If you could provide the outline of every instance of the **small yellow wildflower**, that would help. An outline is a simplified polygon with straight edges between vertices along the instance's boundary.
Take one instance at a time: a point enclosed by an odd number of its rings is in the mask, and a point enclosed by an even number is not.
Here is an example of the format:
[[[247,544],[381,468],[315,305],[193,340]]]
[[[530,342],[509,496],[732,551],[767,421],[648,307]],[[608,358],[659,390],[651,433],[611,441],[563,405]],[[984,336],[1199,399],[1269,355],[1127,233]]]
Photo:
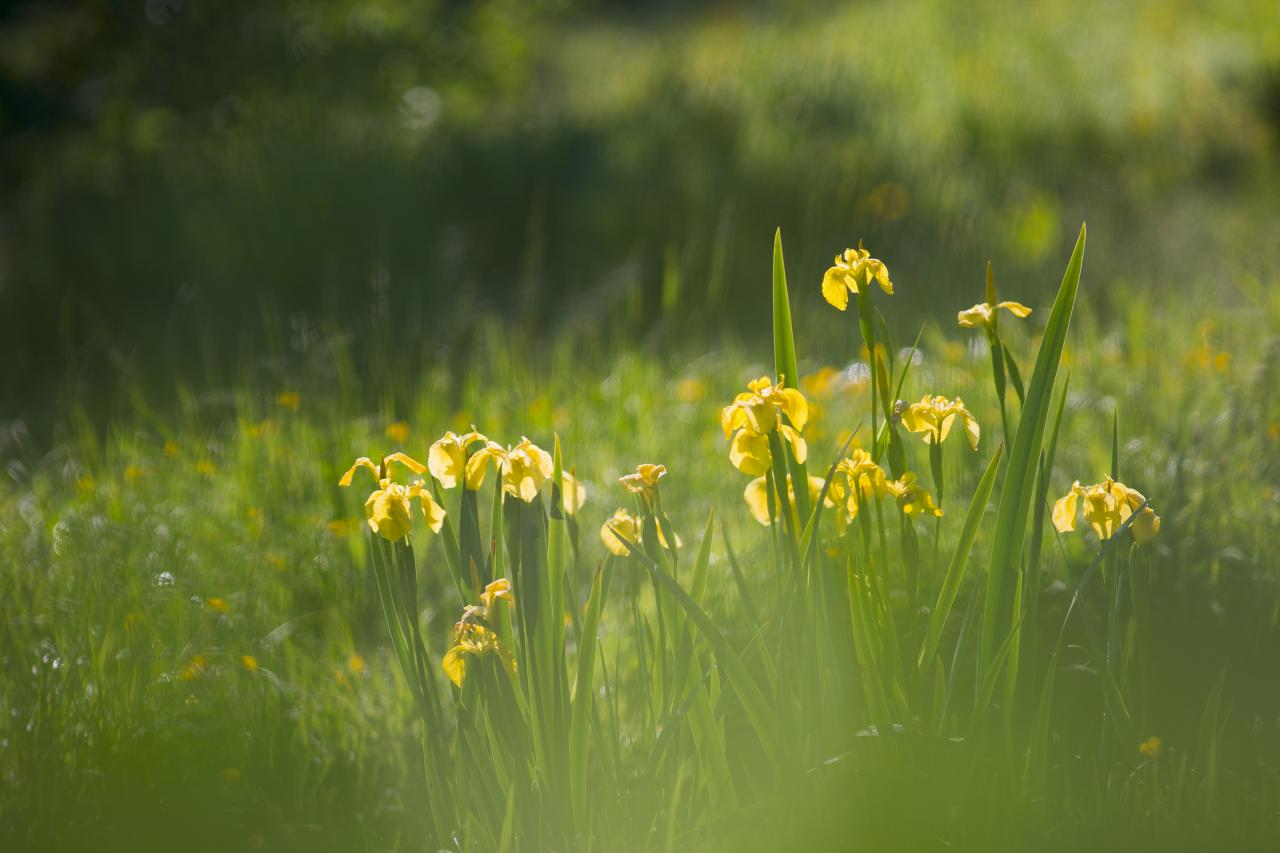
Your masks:
[[[480,660],[491,655],[497,657],[509,674],[514,675],[516,668],[516,661],[509,651],[501,643],[496,633],[482,625],[466,621],[460,621],[455,626],[455,645],[445,653],[442,663],[444,671],[456,687],[462,687],[472,660]]]
[[[911,432],[922,434],[922,438],[926,444],[940,443],[946,439],[957,418],[964,424],[965,433],[971,448],[976,450],[980,435],[980,429],[977,422],[958,397],[953,401],[941,396],[925,395],[920,402],[910,404],[903,410],[901,418],[902,425]]]
[[[869,286],[872,280],[876,281],[886,294],[893,294],[893,287],[885,264],[879,260],[871,257],[860,240],[857,249],[847,249],[835,258],[833,266],[826,271],[822,283],[822,293],[827,302],[841,311],[846,310],[850,292],[857,294]]]
[[[991,329],[995,323],[997,311],[1001,309],[1006,310],[1017,318],[1024,318],[1032,314],[1032,309],[1020,303],[1011,301],[1002,301],[994,304],[986,303],[979,303],[968,309],[958,312],[957,319],[959,327],[972,329],[979,328]]]
[[[800,385],[804,393],[813,398],[824,399],[829,398],[846,383],[846,378],[843,372],[829,366],[824,366],[817,371],[802,378]]]
[[[761,524],[767,526],[771,523],[768,498],[767,477],[761,476],[750,481],[744,491],[744,499],[753,517]],[[808,479],[809,498],[811,503],[816,501],[823,488],[824,478],[810,475]],[[787,478],[788,495],[791,502],[795,504],[795,494],[794,485],[789,474]],[[774,495],[775,514],[782,502],[775,488]],[[823,505],[829,507],[834,506],[830,489]]]
[[[96,491],[96,482],[93,476],[89,474],[84,474],[75,480],[75,487],[77,494],[83,497],[91,496]]]
[[[1142,494],[1108,477],[1105,481],[1085,488],[1077,480],[1069,492],[1055,503],[1052,510],[1053,525],[1060,532],[1075,531],[1077,510],[1083,498],[1083,515],[1100,540],[1108,540],[1146,499]],[[1140,544],[1148,543],[1159,533],[1160,517],[1149,507],[1145,507],[1131,526],[1135,540]]]
[[[386,428],[385,433],[387,438],[395,444],[402,444],[407,441],[410,433],[410,429],[408,423],[404,421],[396,421],[389,424]]]
[[[206,671],[208,666],[207,658],[201,654],[197,654],[184,666],[180,673],[180,678],[185,681],[194,681],[202,677]]]
[[[133,483],[140,479],[145,474],[145,470],[142,466],[134,464],[130,464],[125,467],[123,474],[125,481],[129,483]]]
[[[887,481],[887,488],[890,494],[897,499],[900,508],[908,516],[913,518],[923,514],[928,514],[938,517],[943,515],[942,509],[935,504],[933,497],[930,493],[918,484],[916,474],[912,472],[907,472],[897,481]]]
[[[256,672],[258,669],[258,663],[255,657],[251,655],[246,654],[241,656],[241,664],[244,669],[249,672]]]
[[[209,597],[205,602],[208,608],[218,614],[225,614],[229,613],[230,607],[229,603],[225,599],[218,597]]]
[[[790,446],[796,461],[803,463],[807,457],[807,445],[801,433],[809,419],[809,405],[803,394],[794,388],[784,387],[782,379],[776,387],[768,377],[761,377],[748,383],[748,391],[736,395],[734,401],[721,410],[721,425],[726,439],[732,438],[730,449],[730,462],[742,472],[753,477],[763,475],[772,465],[769,435],[775,432]]]
[[[301,400],[300,394],[295,391],[282,391],[277,395],[276,400],[277,404],[282,407],[292,411],[296,411],[300,408]]]
[[[445,511],[435,501],[425,487],[424,481],[418,480],[408,485],[393,482],[387,475],[390,463],[396,462],[408,468],[415,474],[425,473],[427,467],[402,453],[393,453],[383,458],[382,464],[376,467],[368,457],[358,458],[338,482],[341,487],[349,486],[356,470],[363,467],[371,471],[378,480],[378,488],[371,493],[364,505],[367,523],[372,530],[391,542],[399,541],[409,534],[411,527],[413,502],[417,500],[423,515],[432,531],[438,533],[443,526]]]
[[[215,475],[217,470],[215,465],[209,460],[202,459],[196,463],[195,470],[202,475],[210,477]]]
[[[352,531],[352,523],[346,519],[335,519],[328,522],[326,526],[330,533],[336,538],[341,539],[349,536]]]
[[[181,450],[178,444],[171,440],[165,440],[163,447],[163,452],[166,457],[171,458],[176,458],[181,455]]]
[[[348,672],[354,675],[358,675],[364,672],[366,668],[366,663],[362,656],[353,652],[348,658],[346,664],[346,668]]]
[[[1154,735],[1147,738],[1140,743],[1138,747],[1139,752],[1145,759],[1154,760],[1158,758],[1162,751],[1162,742],[1159,737]]]
[[[680,402],[690,404],[699,402],[706,397],[708,390],[705,382],[697,378],[690,377],[682,380],[676,385],[676,397]]]

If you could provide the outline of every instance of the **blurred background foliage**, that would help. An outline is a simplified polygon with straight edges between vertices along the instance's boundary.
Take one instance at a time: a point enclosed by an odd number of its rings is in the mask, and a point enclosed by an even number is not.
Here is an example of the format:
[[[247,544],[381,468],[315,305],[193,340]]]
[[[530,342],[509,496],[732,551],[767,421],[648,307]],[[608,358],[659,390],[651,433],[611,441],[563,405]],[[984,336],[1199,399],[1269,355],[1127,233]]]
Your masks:
[[[861,237],[890,263],[904,299],[925,310],[980,291],[982,261],[993,258],[1005,291],[1032,301],[1055,283],[1066,243],[1088,218],[1094,294],[1148,285],[1173,298],[1197,278],[1264,272],[1280,233],[1280,33],[1273,0],[1215,2],[857,3],[675,3],[382,0],[310,2],[87,1],[59,3],[9,2],[0,14],[0,321],[2,410],[37,420],[68,387],[100,408],[128,381],[172,395],[174,380],[208,386],[232,368],[274,369],[325,333],[396,339],[409,365],[466,355],[478,317],[494,317],[529,339],[571,330],[580,341],[759,332],[767,322],[763,293],[772,228],[782,224],[799,299],[814,300],[826,258]],[[817,311],[802,335],[834,334],[839,319]]]

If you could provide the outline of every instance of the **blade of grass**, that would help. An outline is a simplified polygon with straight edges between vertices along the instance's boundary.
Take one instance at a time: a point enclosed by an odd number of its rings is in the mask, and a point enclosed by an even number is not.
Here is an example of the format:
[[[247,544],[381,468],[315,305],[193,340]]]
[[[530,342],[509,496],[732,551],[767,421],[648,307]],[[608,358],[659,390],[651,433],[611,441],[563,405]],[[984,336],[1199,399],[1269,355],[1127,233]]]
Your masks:
[[[1078,290],[1086,238],[1086,230],[1083,224],[1059,289],[1036,360],[1030,385],[1009,458],[999,504],[989,573],[980,644],[982,666],[988,670],[994,663],[997,638],[1006,635],[1016,602],[1011,600],[1025,538],[1036,464],[1039,457],[1051,398]]]

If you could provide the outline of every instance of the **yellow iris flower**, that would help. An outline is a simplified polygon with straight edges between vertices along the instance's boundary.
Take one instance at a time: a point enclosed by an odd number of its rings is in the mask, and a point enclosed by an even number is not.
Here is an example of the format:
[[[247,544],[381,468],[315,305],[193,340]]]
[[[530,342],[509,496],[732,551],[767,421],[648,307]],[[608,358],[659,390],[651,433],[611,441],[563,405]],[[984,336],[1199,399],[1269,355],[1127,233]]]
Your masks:
[[[847,249],[835,258],[833,266],[826,271],[822,283],[822,293],[827,302],[841,311],[846,310],[850,292],[858,294],[875,280],[887,295],[894,292],[885,263],[871,257],[860,240],[857,249]]]
[[[837,466],[837,478],[833,479],[829,492],[833,500],[845,500],[847,517],[851,519],[857,516],[860,503],[876,498],[888,496],[893,494],[884,471],[878,464],[874,462],[868,452],[860,448],[855,448],[848,457],[840,461]]]
[[[394,462],[402,465],[416,474],[425,473],[427,467],[402,453],[393,453],[383,458],[381,465],[375,465],[367,456],[357,459],[338,482],[341,487],[349,487],[358,468],[368,468],[378,481],[378,488],[370,494],[364,505],[367,523],[374,532],[391,542],[399,541],[411,532],[413,503],[417,501],[423,514],[433,532],[439,532],[445,519],[445,511],[433,500],[422,479],[407,485],[394,482],[388,476],[389,465]]]
[[[465,615],[464,620],[455,624],[455,643],[444,655],[442,665],[444,671],[454,685],[461,688],[465,680],[469,666],[473,660],[479,660],[491,655],[497,657],[509,674],[514,675],[516,668],[516,661],[510,652],[501,643],[496,633],[482,625],[465,620]]]
[[[461,479],[467,488],[475,491],[483,481],[488,462],[492,460],[492,454],[486,456],[473,466],[468,464],[468,448],[475,443],[492,444],[500,450],[501,448],[473,429],[462,436],[448,431],[430,447],[428,457],[428,467],[433,477],[446,489],[453,489]]]
[[[958,312],[957,318],[959,326],[963,328],[992,328],[995,320],[996,311],[1003,309],[1008,311],[1016,317],[1024,318],[1032,314],[1032,309],[1017,302],[1009,301],[1002,301],[995,304],[985,303],[979,303],[968,309]]]
[[[526,437],[522,437],[521,441],[507,450],[503,457],[501,467],[503,488],[506,493],[519,498],[528,504],[536,498],[541,486],[554,476],[554,462],[551,454],[535,445]]]
[[[761,524],[767,526],[771,523],[768,501],[767,477],[761,476],[749,482],[744,491],[744,498],[753,517]],[[815,476],[808,476],[808,484],[810,503],[816,502],[824,482],[823,478]],[[789,475],[787,481],[789,498],[794,505],[795,499],[794,484]],[[832,490],[828,489],[828,494],[824,501],[824,506],[833,507]],[[775,513],[781,504],[780,498],[775,488],[774,497]]]
[[[732,403],[721,410],[722,431],[727,439],[731,437],[730,462],[741,471],[753,477],[762,475],[770,468],[772,461],[769,439],[769,434],[775,432],[790,445],[797,462],[803,463],[807,457],[807,445],[801,433],[809,419],[809,405],[803,394],[794,388],[784,387],[781,379],[776,387],[768,377],[761,377],[748,383],[748,391],[738,394]]]
[[[497,600],[503,600],[513,607],[515,602],[511,581],[506,578],[501,578],[488,583],[480,596],[487,617]]]
[[[1082,514],[1100,540],[1108,540],[1146,499],[1142,494],[1109,477],[1104,482],[1083,488],[1077,480],[1069,492],[1055,503],[1052,510],[1053,524],[1060,533],[1076,530],[1077,511],[1083,502]],[[1161,518],[1149,507],[1145,507],[1130,528],[1136,541],[1141,545],[1150,541],[1159,533]]]
[[[906,472],[899,480],[887,482],[887,488],[890,494],[895,497],[901,510],[908,516],[913,518],[923,514],[928,514],[938,517],[943,515],[942,509],[936,505],[932,495],[917,482],[917,475],[912,472]]]
[[[924,395],[920,402],[910,404],[902,411],[901,420],[903,426],[911,432],[921,433],[925,444],[940,443],[946,439],[957,418],[964,424],[965,433],[971,448],[976,450],[980,435],[980,427],[959,397],[953,401],[941,396]]]
[[[640,463],[636,468],[635,472],[619,478],[619,482],[630,492],[647,496],[656,492],[659,480],[666,475],[667,471],[663,464]]]

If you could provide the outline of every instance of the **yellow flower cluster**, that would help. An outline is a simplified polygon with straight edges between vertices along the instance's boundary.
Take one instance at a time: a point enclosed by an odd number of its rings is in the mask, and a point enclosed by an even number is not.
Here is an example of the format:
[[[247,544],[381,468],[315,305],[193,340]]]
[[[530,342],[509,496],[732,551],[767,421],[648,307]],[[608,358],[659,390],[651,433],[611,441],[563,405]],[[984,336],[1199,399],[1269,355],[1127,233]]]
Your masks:
[[[918,484],[916,474],[906,471],[901,478],[896,480],[890,478],[865,450],[857,448],[837,465],[837,478],[833,480],[829,492],[834,501],[844,501],[847,518],[851,520],[857,516],[860,506],[874,499],[888,497],[895,499],[900,509],[911,518],[924,514],[942,516],[942,511],[935,503],[931,494]]]
[[[600,530],[601,541],[610,552],[617,556],[626,556],[630,551],[625,544],[619,540],[619,536],[634,544],[643,543],[642,520],[624,508],[619,508],[605,521]],[[649,509],[657,507],[658,483],[667,473],[665,466],[660,464],[640,463],[634,472],[620,477],[619,481],[628,491],[641,497]],[[658,529],[658,539],[661,547],[667,549],[671,548],[659,524]],[[683,542],[676,535],[674,544],[679,548]]]
[[[809,406],[804,396],[796,389],[783,386],[782,378],[776,387],[768,377],[761,377],[748,383],[748,391],[738,394],[732,403],[721,410],[721,425],[726,439],[731,439],[730,462],[748,476],[760,476],[770,469],[772,462],[769,437],[775,433],[790,446],[796,461],[803,463],[807,456],[807,446],[801,433],[809,419]]]
[[[1104,482],[1083,488],[1077,480],[1067,494],[1055,502],[1052,511],[1052,522],[1059,532],[1075,531],[1078,511],[1082,504],[1082,514],[1100,540],[1110,539],[1115,533],[1146,500],[1142,494],[1109,477]],[[1144,507],[1131,526],[1134,538],[1141,545],[1153,540],[1160,530],[1160,517],[1149,507]]]

